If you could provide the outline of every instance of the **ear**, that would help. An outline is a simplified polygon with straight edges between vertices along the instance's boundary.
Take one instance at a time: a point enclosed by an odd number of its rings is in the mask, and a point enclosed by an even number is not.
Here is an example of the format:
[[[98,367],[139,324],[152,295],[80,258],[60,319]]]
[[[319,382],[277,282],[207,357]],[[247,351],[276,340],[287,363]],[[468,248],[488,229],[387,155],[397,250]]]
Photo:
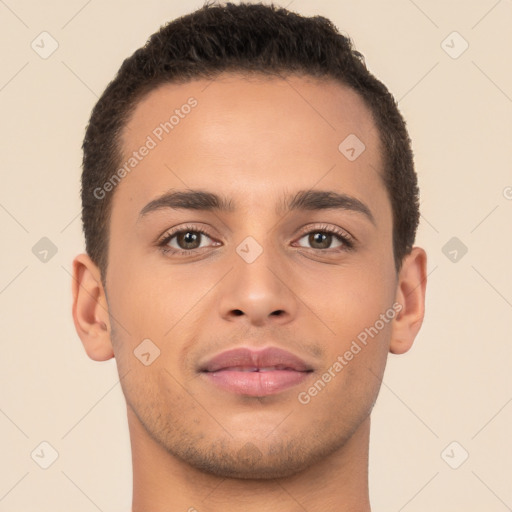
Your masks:
[[[397,291],[395,299],[402,307],[393,321],[393,325],[392,336],[390,346],[390,352],[394,354],[401,354],[406,352],[410,349],[423,321],[424,315],[426,282],[427,278],[426,271],[427,258],[424,250],[418,247],[414,247],[410,253],[404,258],[398,279]]]
[[[91,359],[98,361],[104,361],[115,357],[110,337],[111,330],[105,291],[101,282],[101,275],[99,269],[87,254],[80,254],[73,260],[73,277],[72,288],[73,300],[72,313],[76,331],[82,342],[86,352]]]

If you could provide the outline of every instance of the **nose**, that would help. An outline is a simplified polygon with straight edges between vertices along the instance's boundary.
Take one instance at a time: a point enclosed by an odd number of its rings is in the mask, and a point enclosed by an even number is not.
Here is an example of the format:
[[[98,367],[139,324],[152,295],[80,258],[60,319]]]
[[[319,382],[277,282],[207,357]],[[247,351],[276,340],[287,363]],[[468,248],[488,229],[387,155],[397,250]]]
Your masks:
[[[237,253],[233,259],[234,267],[222,282],[221,287],[220,314],[226,320],[256,326],[283,324],[289,323],[296,316],[298,299],[293,290],[292,274],[286,267],[286,262],[281,260],[269,249],[265,249],[255,260],[245,259]]]

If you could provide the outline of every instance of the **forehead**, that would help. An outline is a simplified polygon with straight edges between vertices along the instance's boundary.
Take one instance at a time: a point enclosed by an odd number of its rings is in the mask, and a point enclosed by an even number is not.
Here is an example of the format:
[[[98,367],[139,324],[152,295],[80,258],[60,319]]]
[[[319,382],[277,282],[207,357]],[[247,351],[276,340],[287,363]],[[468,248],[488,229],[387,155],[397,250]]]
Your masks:
[[[213,80],[196,80],[183,84],[164,84],[149,93],[137,104],[122,134],[122,165],[130,162],[135,165],[125,165],[127,172],[115,191],[114,204],[129,196],[132,206],[145,204],[159,194],[173,188],[196,188],[217,190],[227,197],[237,196],[232,200],[235,208],[250,204],[258,206],[263,198],[270,199],[273,191],[319,188],[335,189],[361,196],[385,193],[381,177],[381,152],[379,138],[371,113],[360,96],[352,89],[331,80],[320,80],[309,77],[290,76],[283,78],[225,73]]]

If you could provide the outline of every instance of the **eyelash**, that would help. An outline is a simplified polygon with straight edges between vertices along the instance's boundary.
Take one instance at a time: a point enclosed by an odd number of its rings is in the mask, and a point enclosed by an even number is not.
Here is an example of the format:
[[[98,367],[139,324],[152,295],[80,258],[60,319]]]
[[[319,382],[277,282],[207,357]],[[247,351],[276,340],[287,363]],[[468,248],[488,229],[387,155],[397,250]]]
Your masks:
[[[188,225],[176,230],[168,232],[157,244],[165,255],[166,254],[170,253],[174,255],[193,255],[200,251],[204,248],[193,249],[187,250],[171,248],[166,245],[178,234],[189,232],[199,233],[209,238],[212,238],[207,231],[198,226],[191,225]],[[311,233],[321,233],[335,235],[343,245],[339,250],[349,251],[354,249],[354,241],[353,237],[341,229],[323,225],[312,229],[310,229],[301,233],[299,239]],[[317,250],[323,252],[329,251],[329,249],[320,249],[310,248],[313,250]]]

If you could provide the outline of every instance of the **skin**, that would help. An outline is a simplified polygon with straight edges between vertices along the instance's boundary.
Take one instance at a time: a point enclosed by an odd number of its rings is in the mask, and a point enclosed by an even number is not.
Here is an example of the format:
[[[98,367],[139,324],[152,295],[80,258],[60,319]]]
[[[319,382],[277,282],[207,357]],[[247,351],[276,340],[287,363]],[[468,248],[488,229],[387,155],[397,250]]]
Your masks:
[[[426,277],[426,251],[416,246],[404,260],[398,275],[393,261],[391,205],[382,180],[381,148],[372,116],[357,93],[335,82],[292,76],[286,78],[250,77],[228,73],[211,82],[199,80],[183,85],[166,84],[151,92],[137,106],[123,133],[125,158],[142,145],[150,133],[193,95],[198,104],[114,189],[105,291],[99,270],[85,253],[73,261],[73,319],[88,356],[99,362],[115,357],[127,408],[133,460],[133,512],[193,511],[370,511],[367,482],[370,413],[377,396],[389,352],[401,354],[410,348],[423,320]],[[293,352],[314,367],[306,382],[272,396],[250,397],[221,390],[203,379],[197,370],[200,361],[236,346],[277,346]],[[138,218],[142,207],[167,191],[199,189],[231,198],[235,211],[205,211],[164,208]],[[367,205],[375,222],[360,212],[340,209],[302,210],[276,213],[286,195],[309,189],[346,193]],[[299,392],[308,390],[366,328],[372,326],[395,302],[403,307],[307,405],[298,400]],[[208,231],[195,255],[163,253],[156,242],[172,229],[192,224]],[[355,246],[350,251],[335,237],[319,244],[307,234],[323,232],[321,228],[339,228],[353,237]],[[349,161],[337,148],[349,134],[356,134],[367,148],[355,161]],[[138,345],[149,337],[161,354],[147,367],[133,354]],[[264,251],[250,264],[235,249],[250,235]],[[179,248],[177,236],[170,247]]]

